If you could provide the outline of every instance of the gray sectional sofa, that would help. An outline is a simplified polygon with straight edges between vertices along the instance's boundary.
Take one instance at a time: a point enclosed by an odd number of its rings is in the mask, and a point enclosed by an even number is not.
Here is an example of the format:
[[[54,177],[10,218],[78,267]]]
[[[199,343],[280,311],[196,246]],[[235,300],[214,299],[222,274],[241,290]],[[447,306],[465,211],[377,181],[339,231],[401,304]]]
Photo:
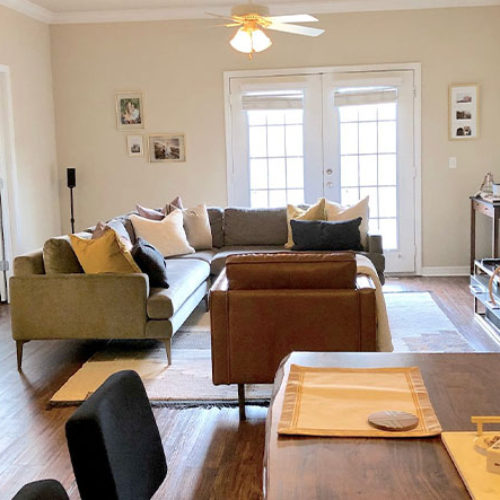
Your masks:
[[[89,275],[83,273],[67,237],[52,238],[45,243],[44,248],[16,257],[14,263],[14,275],[10,280],[12,335],[17,344],[18,366],[20,370],[24,343],[30,340],[59,339],[157,339],[165,342],[169,364],[171,360],[171,338],[199,303],[207,296],[212,278],[220,273],[228,256],[239,253],[270,252],[290,252],[283,247],[287,240],[286,208],[270,209],[221,208],[208,207],[213,243],[213,248],[186,255],[166,259],[169,289],[150,288],[147,275],[141,274],[120,275],[114,274]],[[363,252],[372,260],[383,284],[385,264],[380,236],[369,236],[369,247]],[[122,221],[134,242],[135,236],[128,214],[115,218]],[[78,235],[90,237],[91,228]]]

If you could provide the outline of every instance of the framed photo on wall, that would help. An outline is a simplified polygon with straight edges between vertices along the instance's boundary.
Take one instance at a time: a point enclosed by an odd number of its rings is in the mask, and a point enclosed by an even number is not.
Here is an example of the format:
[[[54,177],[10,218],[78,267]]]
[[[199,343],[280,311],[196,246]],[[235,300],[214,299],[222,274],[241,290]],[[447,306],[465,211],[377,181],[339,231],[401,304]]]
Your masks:
[[[143,135],[129,135],[126,137],[127,151],[129,157],[141,157],[144,155],[143,146]]]
[[[166,133],[164,134],[155,134],[149,136],[149,160],[151,163],[160,162],[185,162],[185,143],[184,134],[174,133]]]
[[[452,140],[468,140],[477,138],[479,135],[479,86],[476,84],[464,84],[460,85],[451,85],[449,89],[449,138]]]
[[[125,92],[116,94],[116,109],[117,129],[122,130],[137,129],[144,128],[144,120],[143,97],[142,93],[138,92]]]

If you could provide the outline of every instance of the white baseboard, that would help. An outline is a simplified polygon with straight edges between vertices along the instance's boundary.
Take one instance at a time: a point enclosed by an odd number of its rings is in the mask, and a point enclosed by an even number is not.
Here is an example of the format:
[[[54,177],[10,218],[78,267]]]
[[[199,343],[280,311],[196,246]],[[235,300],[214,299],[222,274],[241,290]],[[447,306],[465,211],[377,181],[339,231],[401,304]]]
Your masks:
[[[466,276],[470,275],[470,270],[468,266],[427,266],[422,268],[421,276],[438,276],[442,277],[451,276]]]

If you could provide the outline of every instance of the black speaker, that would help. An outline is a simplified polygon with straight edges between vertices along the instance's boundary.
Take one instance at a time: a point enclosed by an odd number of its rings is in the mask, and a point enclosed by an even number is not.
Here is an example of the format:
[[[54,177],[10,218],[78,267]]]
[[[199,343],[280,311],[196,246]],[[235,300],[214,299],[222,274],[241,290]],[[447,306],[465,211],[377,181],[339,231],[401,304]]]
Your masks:
[[[76,187],[76,169],[74,168],[67,168],[67,186],[68,188],[72,188]]]

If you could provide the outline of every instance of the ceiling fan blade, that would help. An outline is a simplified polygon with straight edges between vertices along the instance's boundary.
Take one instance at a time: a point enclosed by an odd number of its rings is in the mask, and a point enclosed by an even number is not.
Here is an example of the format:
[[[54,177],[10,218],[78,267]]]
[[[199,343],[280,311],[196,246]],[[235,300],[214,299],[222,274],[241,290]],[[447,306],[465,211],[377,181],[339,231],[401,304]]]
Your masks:
[[[266,29],[283,32],[308,36],[315,37],[321,35],[326,30],[320,29],[303,26],[288,24],[273,23],[265,28]]]
[[[319,20],[314,17],[307,14],[302,14],[298,15],[291,15],[275,16],[264,18],[274,23],[289,23],[312,22],[316,22]]]
[[[205,12],[205,14],[210,16],[222,19],[231,20],[229,21],[239,22],[239,19],[238,19],[234,17],[217,14],[208,12]]]

